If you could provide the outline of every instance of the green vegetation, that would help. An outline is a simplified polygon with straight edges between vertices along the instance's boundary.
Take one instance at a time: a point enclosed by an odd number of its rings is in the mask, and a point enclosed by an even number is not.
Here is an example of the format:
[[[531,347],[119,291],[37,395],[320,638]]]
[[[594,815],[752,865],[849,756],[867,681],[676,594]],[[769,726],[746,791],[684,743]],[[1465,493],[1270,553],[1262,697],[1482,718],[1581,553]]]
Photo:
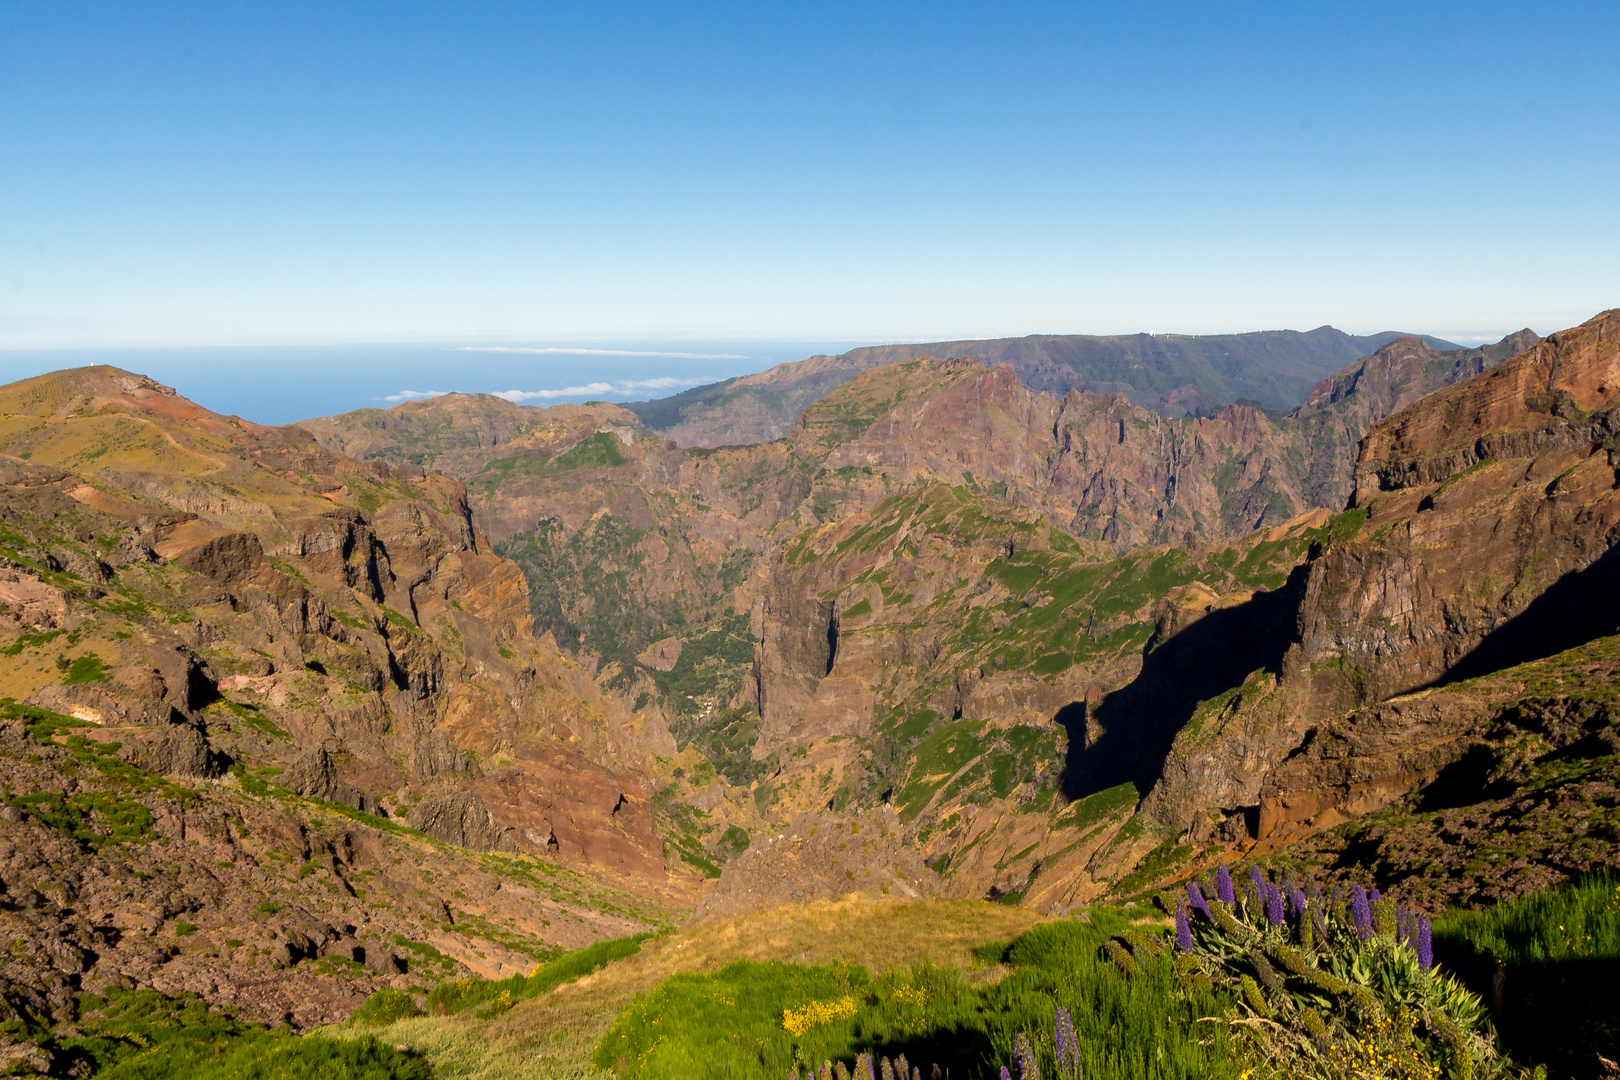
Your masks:
[[[549,630],[564,648],[587,648],[610,662],[629,663],[640,649],[657,638],[676,613],[658,611],[645,602],[638,586],[646,560],[637,547],[644,534],[612,514],[600,515],[570,536],[558,519],[544,519],[527,533],[519,534],[497,546],[497,553],[516,562],[526,575],[537,632]]]
[[[76,657],[66,665],[62,684],[67,685],[75,685],[107,681],[107,667],[98,655],[92,652]]]
[[[682,652],[670,672],[648,671],[655,682],[664,693],[672,710],[686,717],[703,711],[720,698],[732,696],[741,680],[752,668],[754,644],[747,614],[725,614],[709,627],[683,635]],[[690,735],[696,728],[683,728]]]
[[[509,1010],[516,1002],[542,995],[559,986],[588,974],[614,961],[635,954],[652,933],[641,934],[599,942],[585,948],[563,954],[538,967],[528,976],[516,976],[502,980],[467,978],[440,983],[428,996],[428,1010],[435,1014],[453,1014],[477,1007],[477,1014],[485,1019]]]
[[[427,1062],[370,1038],[348,1041],[295,1036],[283,1029],[272,1030],[239,1019],[227,1012],[213,1012],[191,994],[170,998],[150,990],[119,990],[114,986],[101,995],[85,994],[79,1000],[81,1035],[48,1044],[62,1060],[81,1062],[100,1080],[300,1080],[325,1076],[338,1080],[431,1080],[432,1071]]]
[[[1483,1003],[1454,977],[1434,966],[1428,918],[1358,886],[1324,895],[1313,880],[1296,881],[1288,870],[1277,880],[1252,867],[1246,880],[1233,882],[1224,864],[1171,899],[1176,906],[1176,940],[1159,946],[1173,949],[1188,986],[1208,983],[1227,992],[1234,1004],[1232,1020],[1250,1057],[1263,1060],[1282,1075],[1333,1080],[1343,1077],[1511,1076],[1514,1071],[1496,1048]]]
[[[6,801],[36,818],[39,822],[93,848],[141,841],[149,837],[154,818],[139,796],[155,796],[188,805],[196,801],[195,792],[118,759],[119,743],[95,741],[75,732],[93,725],[46,710],[21,706],[8,699],[0,702],[0,715],[22,719],[30,738],[61,756],[58,770],[82,778],[70,793],[51,791],[7,793]],[[93,774],[99,783],[97,789],[89,789],[82,781]]]
[[[1555,1075],[1577,1075],[1590,1068],[1595,1053],[1620,1060],[1620,1011],[1615,1008],[1614,995],[1620,984],[1620,874],[1602,873],[1566,887],[1503,903],[1485,910],[1454,913],[1435,923],[1435,949],[1442,961],[1458,972],[1492,1005],[1493,1016],[1505,1047],[1518,1057],[1551,1067]]]
[[[498,458],[487,463],[481,473],[468,481],[469,491],[478,493],[486,499],[491,498],[497,488],[517,478],[547,478],[559,476],[581,468],[616,468],[625,464],[618,438],[609,432],[597,432],[559,454],[548,451],[534,451],[511,457]]]
[[[1116,933],[1132,933],[1126,913],[1094,908],[1090,922],[1056,922],[1032,929],[1003,951],[1014,971],[998,984],[976,988],[958,972],[921,965],[873,978],[863,966],[737,962],[710,974],[679,974],[630,1006],[598,1043],[593,1064],[633,1080],[669,1077],[774,1077],[830,1059],[848,1061],[858,1053],[903,1054],[925,1071],[934,1063],[960,1077],[992,1076],[999,1064],[1009,1061],[1018,1034],[1050,1032],[1055,1005],[1066,1005],[1074,1013],[1087,1076],[1237,1077],[1240,1070],[1224,1030],[1199,1027],[1199,1018],[1220,1013],[1225,999],[1215,990],[1184,991],[1171,963],[1141,963],[1131,977],[1123,975],[1103,951]]]
[[[411,994],[388,988],[372,993],[350,1019],[352,1024],[368,1027],[384,1027],[401,1020],[423,1015],[423,1011]]]
[[[15,641],[0,649],[0,654],[8,656],[17,656],[25,649],[37,648],[52,641],[63,634],[63,630],[51,630],[38,633],[20,635]]]

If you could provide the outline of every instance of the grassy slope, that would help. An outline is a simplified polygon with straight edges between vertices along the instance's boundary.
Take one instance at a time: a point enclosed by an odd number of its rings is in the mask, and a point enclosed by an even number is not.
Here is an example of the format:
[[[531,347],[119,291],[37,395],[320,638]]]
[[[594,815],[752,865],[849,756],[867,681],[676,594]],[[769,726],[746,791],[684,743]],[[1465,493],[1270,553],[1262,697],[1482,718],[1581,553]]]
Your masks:
[[[594,1046],[630,1002],[680,973],[716,971],[734,961],[790,961],[803,964],[857,963],[875,975],[926,964],[969,971],[969,982],[988,983],[1006,974],[1001,967],[976,965],[974,950],[987,941],[1008,941],[1044,919],[1025,910],[976,902],[912,903],[851,897],[841,901],[752,913],[722,922],[704,922],[646,944],[639,953],[544,996],[520,1002],[503,1015],[482,1020],[472,1011],[451,1016],[429,1016],[399,1021],[384,1030],[384,1042],[409,1046],[432,1060],[438,1080],[527,1076],[542,1078],[577,1076],[587,1071]],[[369,1035],[370,1028],[341,1029],[344,1035]]]

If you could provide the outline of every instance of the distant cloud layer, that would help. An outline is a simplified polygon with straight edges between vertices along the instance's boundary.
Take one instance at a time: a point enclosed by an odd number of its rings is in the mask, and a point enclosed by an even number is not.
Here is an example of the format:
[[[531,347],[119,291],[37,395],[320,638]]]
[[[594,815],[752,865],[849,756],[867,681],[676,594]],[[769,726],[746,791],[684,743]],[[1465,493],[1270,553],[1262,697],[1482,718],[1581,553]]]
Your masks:
[[[532,400],[547,400],[559,398],[609,394],[624,396],[646,391],[677,389],[697,385],[707,380],[696,378],[681,378],[665,376],[648,379],[630,380],[618,380],[614,383],[596,382],[552,390],[510,390],[497,392],[493,395],[515,403]]]
[[[702,378],[685,378],[669,376],[644,379],[622,379],[611,382],[599,381],[557,389],[492,391],[491,395],[515,403],[529,401],[604,395],[627,396],[643,392],[687,388],[710,380]],[[393,403],[423,400],[444,395],[450,391],[428,390],[402,390],[378,399]],[[686,355],[682,354],[622,354],[627,355]]]
[[[671,351],[641,351],[556,347],[502,347],[494,346],[474,347],[461,347],[458,351],[467,352],[542,355],[566,355],[703,360],[747,360],[748,356],[736,354],[711,354]]]

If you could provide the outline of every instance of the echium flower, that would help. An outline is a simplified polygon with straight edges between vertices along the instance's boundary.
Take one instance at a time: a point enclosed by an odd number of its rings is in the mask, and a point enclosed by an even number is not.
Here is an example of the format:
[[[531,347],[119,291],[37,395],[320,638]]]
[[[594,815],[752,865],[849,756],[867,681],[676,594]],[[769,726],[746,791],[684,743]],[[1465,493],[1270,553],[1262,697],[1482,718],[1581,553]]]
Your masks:
[[[1304,890],[1296,887],[1290,893],[1289,900],[1292,913],[1296,918],[1302,917],[1305,913],[1308,901]]]
[[[855,1080],[876,1080],[872,1060],[869,1054],[861,1053],[857,1058],[855,1071]]]
[[[1433,966],[1432,930],[1429,916],[1425,914],[1417,914],[1414,920],[1415,925],[1411,928],[1415,939],[1414,945],[1421,971],[1429,971]]]
[[[1230,872],[1224,863],[1219,863],[1216,868],[1214,881],[1216,894],[1220,901],[1229,905],[1235,902],[1235,894]]]
[[[1395,934],[1397,942],[1405,943],[1410,941],[1410,914],[1405,908],[1397,906],[1395,913]]]
[[[1198,911],[1207,919],[1213,919],[1202,889],[1196,881],[1189,881],[1186,886],[1188,903],[1192,909]]]
[[[1012,1080],[1011,1074],[1007,1066],[1004,1065],[1000,1067],[999,1080]]]
[[[1072,1080],[1079,1080],[1081,1068],[1077,1037],[1070,1012],[1060,1005],[1056,1010],[1055,1017],[1054,1044],[1056,1068],[1059,1076]]]
[[[1356,934],[1364,941],[1373,935],[1372,916],[1367,894],[1359,884],[1352,888],[1350,897],[1351,907],[1351,920]]]
[[[1013,1051],[1014,1061],[1017,1067],[1017,1080],[1040,1080],[1038,1066],[1034,1048],[1026,1033],[1021,1032],[1015,1037]]]
[[[886,1056],[881,1056],[879,1066],[879,1080],[894,1080],[894,1071],[892,1061]]]
[[[1268,923],[1272,926],[1279,926],[1284,923],[1285,915],[1284,899],[1282,890],[1274,886],[1268,886],[1266,898],[1266,915]]]
[[[1175,913],[1175,923],[1178,948],[1184,953],[1191,953],[1195,951],[1194,939],[1191,931],[1187,905],[1183,904],[1177,907]]]
[[[896,1056],[894,1064],[897,1080],[911,1080],[912,1068],[903,1053]]]

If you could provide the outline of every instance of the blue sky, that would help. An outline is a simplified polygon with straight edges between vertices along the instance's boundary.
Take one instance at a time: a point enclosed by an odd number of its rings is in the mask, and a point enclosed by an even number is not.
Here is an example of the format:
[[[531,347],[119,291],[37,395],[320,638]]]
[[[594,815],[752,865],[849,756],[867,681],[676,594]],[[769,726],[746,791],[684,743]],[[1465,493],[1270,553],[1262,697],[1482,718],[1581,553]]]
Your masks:
[[[0,1],[0,348],[422,344],[546,347],[635,343],[721,342],[881,341],[1054,332],[1213,332],[1333,324],[1359,333],[1397,327],[1473,341],[1527,325],[1545,333],[1620,303],[1620,67],[1611,62],[1620,8],[1613,4],[1469,5],[613,4],[89,4]],[[633,369],[596,354],[533,354],[534,389],[621,377]],[[462,354],[446,378],[477,370],[478,354]]]

